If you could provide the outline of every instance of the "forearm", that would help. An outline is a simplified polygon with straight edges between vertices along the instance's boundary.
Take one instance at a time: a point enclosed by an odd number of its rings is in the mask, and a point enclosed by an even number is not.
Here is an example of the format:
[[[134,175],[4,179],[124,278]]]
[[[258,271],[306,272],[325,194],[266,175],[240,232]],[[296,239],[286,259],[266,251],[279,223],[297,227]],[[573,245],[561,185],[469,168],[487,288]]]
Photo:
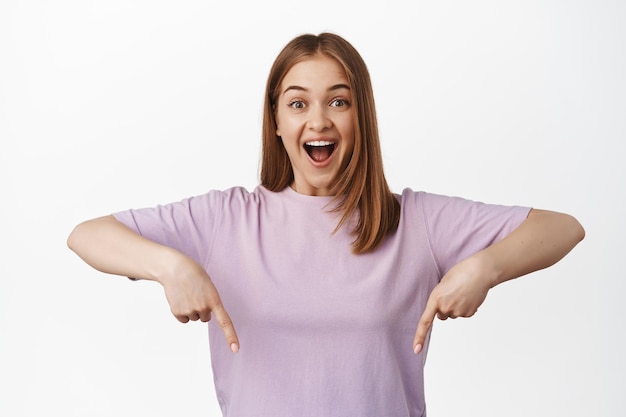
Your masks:
[[[89,265],[102,272],[135,278],[161,281],[164,276],[171,275],[172,271],[184,256],[180,253],[172,249],[149,240],[139,235],[127,227],[112,216],[106,216],[83,222],[74,228],[67,241],[68,246]]]
[[[506,281],[553,265],[565,256],[578,243],[584,238],[584,230],[577,220],[569,215],[555,212],[533,209],[525,221],[505,238],[475,255],[476,259],[489,270],[489,286],[492,287]]]

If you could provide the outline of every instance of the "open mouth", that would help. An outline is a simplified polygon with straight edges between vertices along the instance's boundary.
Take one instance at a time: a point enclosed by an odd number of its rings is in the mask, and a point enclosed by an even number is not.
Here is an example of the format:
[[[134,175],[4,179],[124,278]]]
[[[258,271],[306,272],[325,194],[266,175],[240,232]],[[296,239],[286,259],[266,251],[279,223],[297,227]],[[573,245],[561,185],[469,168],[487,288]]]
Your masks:
[[[325,141],[314,141],[306,142],[304,146],[306,151],[312,160],[316,162],[323,162],[327,160],[331,156],[335,149],[335,143],[330,141]]]

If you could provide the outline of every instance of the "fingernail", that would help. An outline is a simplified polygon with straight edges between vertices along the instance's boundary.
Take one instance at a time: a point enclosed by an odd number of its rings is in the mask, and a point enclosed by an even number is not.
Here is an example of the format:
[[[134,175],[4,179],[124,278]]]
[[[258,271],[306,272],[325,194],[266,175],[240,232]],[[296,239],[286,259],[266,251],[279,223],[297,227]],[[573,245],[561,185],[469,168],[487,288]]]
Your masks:
[[[230,348],[233,353],[237,353],[239,349],[238,344],[233,342],[230,346]]]
[[[416,355],[420,353],[422,349],[422,345],[420,344],[416,344],[414,348],[414,352]]]

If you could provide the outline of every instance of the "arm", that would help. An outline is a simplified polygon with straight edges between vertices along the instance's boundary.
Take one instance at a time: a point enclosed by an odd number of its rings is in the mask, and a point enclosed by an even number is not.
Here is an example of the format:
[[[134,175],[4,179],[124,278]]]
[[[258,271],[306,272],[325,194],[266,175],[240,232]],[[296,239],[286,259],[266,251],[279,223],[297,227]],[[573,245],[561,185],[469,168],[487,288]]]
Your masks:
[[[175,317],[183,323],[193,320],[208,321],[214,313],[232,351],[238,351],[239,342],[230,317],[224,308],[217,291],[205,270],[195,261],[178,251],[140,236],[110,215],[83,222],[75,227],[67,241],[69,248],[79,255],[85,262],[99,271],[112,274],[156,281],[163,285],[168,302]]]
[[[421,351],[428,332],[436,316],[441,319],[472,316],[485,299],[489,289],[503,282],[553,265],[561,259],[579,242],[584,238],[584,230],[575,218],[566,214],[533,209],[519,227],[503,239],[459,263],[450,269],[431,293],[424,312],[419,321],[413,345],[416,354]]]

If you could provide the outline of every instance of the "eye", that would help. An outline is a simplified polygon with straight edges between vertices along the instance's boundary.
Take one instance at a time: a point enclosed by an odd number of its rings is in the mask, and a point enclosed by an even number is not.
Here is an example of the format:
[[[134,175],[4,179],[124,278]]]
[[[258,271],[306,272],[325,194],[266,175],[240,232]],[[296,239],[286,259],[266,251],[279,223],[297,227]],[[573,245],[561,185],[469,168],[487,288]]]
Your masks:
[[[290,102],[289,102],[288,106],[294,109],[298,109],[296,110],[302,109],[306,106],[304,102],[300,100],[294,100]]]
[[[331,107],[346,107],[350,105],[350,103],[348,100],[341,98],[335,98],[337,99],[333,99],[330,104]]]

